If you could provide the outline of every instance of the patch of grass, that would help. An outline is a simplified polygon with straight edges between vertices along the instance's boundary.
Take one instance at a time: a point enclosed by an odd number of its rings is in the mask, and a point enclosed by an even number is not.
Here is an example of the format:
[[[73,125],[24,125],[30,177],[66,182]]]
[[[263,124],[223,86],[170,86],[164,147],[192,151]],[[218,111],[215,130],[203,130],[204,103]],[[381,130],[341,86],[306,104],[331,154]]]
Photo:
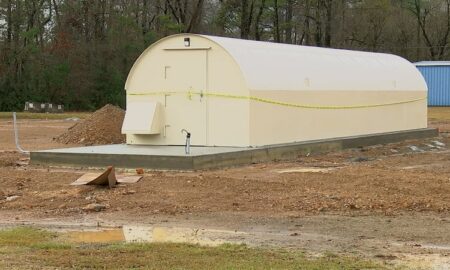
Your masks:
[[[47,250],[58,250],[69,249],[73,248],[73,245],[68,243],[62,243],[48,242],[45,242],[41,243],[36,243],[29,246],[34,249]]]
[[[243,245],[233,245],[227,244],[216,247],[206,247],[197,245],[168,243],[142,243],[88,244],[78,245],[71,243],[61,242],[63,238],[54,233],[26,227],[22,227],[0,231],[0,250],[14,250],[13,254],[0,252],[0,266],[10,268],[38,268],[79,269],[227,269],[341,269],[385,269],[382,265],[352,257],[344,257],[331,254],[326,254],[321,257],[307,257],[303,252],[280,249],[253,248]],[[7,264],[1,266],[2,262]]]
[[[56,236],[55,234],[50,232],[34,228],[28,227],[15,227],[15,228],[3,230],[0,230],[0,247],[7,246],[21,246],[28,247],[34,244],[45,242],[47,242],[55,238]]]
[[[439,121],[450,120],[450,107],[429,107],[428,110],[428,118],[431,120],[435,120]]]
[[[17,118],[20,119],[63,119],[75,117],[78,118],[83,119],[89,116],[92,113],[86,112],[78,112],[56,113],[37,113],[21,112],[17,112]],[[0,119],[12,119],[12,112],[0,112]]]
[[[220,247],[214,248],[183,244],[125,244],[112,246],[102,246],[94,245],[88,248],[77,249],[66,252],[52,251],[38,256],[44,262],[46,267],[53,267],[60,266],[68,268],[83,269],[87,268],[94,269],[225,269],[337,269],[385,269],[380,265],[358,259],[335,256],[331,257],[307,258],[303,253],[292,251],[246,248],[225,248]]]

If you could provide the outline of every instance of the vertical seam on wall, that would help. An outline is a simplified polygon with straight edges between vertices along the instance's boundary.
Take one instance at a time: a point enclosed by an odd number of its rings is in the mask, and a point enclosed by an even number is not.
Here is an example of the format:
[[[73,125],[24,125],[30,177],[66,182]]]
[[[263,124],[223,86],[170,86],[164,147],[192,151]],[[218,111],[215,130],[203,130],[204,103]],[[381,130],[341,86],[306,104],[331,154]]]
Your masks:
[[[206,109],[206,145],[209,145],[209,100],[207,96],[207,95],[205,95]],[[206,94],[208,94],[209,90],[209,54],[207,49],[206,54],[206,66],[205,64],[206,69],[205,76],[206,74],[205,83],[205,90]]]

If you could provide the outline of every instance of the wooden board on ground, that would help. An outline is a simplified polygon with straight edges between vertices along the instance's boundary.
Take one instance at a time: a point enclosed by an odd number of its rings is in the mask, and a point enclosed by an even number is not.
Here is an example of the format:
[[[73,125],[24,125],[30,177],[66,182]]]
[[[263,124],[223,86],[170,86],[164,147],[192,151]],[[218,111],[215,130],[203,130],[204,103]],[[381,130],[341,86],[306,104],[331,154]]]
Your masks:
[[[108,169],[101,173],[87,173],[83,175],[76,180],[70,185],[99,185],[112,187],[119,183],[135,183],[139,181],[143,176],[125,175],[115,175],[114,167],[110,166]]]

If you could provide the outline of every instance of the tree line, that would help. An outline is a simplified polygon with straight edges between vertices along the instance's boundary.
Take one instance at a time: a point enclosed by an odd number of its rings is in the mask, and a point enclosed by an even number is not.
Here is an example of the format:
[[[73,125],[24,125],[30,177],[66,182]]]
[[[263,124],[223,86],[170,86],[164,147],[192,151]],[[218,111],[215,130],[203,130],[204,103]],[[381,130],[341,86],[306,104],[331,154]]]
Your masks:
[[[135,60],[144,49],[162,37],[177,33],[198,33],[283,43],[393,53],[404,57],[411,61],[430,60],[450,60],[450,0],[70,0],[0,0],[0,111],[21,109],[25,101],[51,102],[65,105],[71,110],[92,110],[108,103],[124,106],[125,96],[123,89],[127,74]]]

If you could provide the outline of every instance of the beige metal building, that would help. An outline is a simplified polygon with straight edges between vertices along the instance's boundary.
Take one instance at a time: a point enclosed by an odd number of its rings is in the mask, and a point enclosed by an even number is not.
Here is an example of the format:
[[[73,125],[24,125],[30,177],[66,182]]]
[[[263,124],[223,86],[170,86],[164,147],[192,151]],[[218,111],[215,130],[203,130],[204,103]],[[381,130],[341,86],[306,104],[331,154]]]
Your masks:
[[[402,58],[392,55],[281,44],[190,34],[181,34],[165,38],[150,46],[137,60],[130,72],[125,87],[127,94],[127,109],[122,131],[127,136],[127,144],[164,145],[182,145],[186,142],[183,128],[192,134],[191,145],[218,146],[257,146],[378,133],[427,128],[427,86],[422,76],[413,64]]]

